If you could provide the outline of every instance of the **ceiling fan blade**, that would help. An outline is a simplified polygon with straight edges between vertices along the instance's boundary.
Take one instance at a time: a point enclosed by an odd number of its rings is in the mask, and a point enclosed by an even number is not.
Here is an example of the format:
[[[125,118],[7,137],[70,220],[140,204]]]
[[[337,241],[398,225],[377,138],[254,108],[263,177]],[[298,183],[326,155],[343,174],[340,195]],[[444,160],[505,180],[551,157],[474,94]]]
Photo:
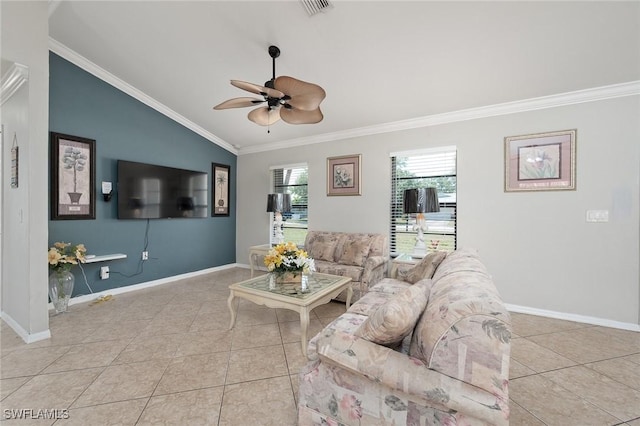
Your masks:
[[[253,109],[248,115],[249,120],[259,125],[263,126],[267,126],[275,123],[280,120],[280,109],[270,109],[268,106]]]
[[[253,93],[275,98],[281,98],[285,95],[281,91],[258,85],[238,80],[231,80],[231,84],[234,86]]]
[[[319,107],[314,110],[310,111],[301,110],[297,109],[280,108],[280,115],[283,121],[290,124],[314,124],[319,122],[323,120],[323,115]]]
[[[212,108],[215,110],[221,110],[225,109],[245,107],[254,106],[261,103],[265,102],[264,99],[245,97],[236,98],[230,99],[219,104]]]
[[[326,93],[323,88],[315,84],[306,82],[287,76],[280,76],[275,79],[274,83],[274,87],[278,90],[288,95],[291,99],[286,102],[295,109],[310,111],[315,110],[326,96]]]

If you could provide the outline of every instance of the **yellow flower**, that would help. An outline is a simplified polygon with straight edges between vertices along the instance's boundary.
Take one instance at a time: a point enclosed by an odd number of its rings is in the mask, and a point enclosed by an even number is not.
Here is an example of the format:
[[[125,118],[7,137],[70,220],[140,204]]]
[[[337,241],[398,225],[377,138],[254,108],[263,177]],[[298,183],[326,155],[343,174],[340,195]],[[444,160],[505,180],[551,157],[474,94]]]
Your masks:
[[[48,253],[48,263],[51,265],[55,265],[59,262],[62,257],[62,256],[55,248],[51,248]]]

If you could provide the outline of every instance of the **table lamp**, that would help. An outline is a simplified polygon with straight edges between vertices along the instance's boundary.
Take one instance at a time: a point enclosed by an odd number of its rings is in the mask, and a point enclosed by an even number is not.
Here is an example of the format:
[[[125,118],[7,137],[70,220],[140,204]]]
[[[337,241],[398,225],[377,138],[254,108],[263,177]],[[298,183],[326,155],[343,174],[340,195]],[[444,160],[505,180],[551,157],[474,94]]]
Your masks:
[[[416,224],[413,229],[418,231],[414,248],[414,254],[420,256],[426,255],[426,245],[424,239],[424,232],[428,230],[424,213],[436,212],[440,212],[438,197],[436,188],[429,187],[425,188],[406,189],[404,192],[403,207],[403,212],[406,214],[416,213]]]
[[[274,212],[274,237],[276,244],[284,243],[284,236],[282,228],[283,223],[282,218],[282,213],[291,211],[291,194],[275,193],[277,194],[268,194],[267,199],[267,212]]]

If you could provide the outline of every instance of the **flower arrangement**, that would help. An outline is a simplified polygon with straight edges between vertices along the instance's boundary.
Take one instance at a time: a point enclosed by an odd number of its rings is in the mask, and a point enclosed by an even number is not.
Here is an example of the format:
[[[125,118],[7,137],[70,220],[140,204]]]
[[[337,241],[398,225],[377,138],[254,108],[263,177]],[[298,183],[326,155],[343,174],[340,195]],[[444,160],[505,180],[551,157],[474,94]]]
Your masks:
[[[49,248],[48,255],[48,262],[51,268],[55,272],[69,272],[72,266],[86,261],[85,255],[86,251],[84,244],[71,245],[71,243],[60,242],[56,242],[53,246]]]
[[[308,257],[307,251],[298,248],[294,242],[288,242],[287,243],[279,244],[271,249],[264,259],[264,263],[268,270],[277,274],[293,273],[295,275],[312,272],[315,271],[315,264],[313,259]]]

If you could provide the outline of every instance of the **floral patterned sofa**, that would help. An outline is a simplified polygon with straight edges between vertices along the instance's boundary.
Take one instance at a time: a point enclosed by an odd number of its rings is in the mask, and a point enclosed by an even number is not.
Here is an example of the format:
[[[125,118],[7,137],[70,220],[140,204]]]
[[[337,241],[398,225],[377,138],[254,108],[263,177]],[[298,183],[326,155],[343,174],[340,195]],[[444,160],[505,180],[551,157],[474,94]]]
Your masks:
[[[355,233],[320,231],[309,230],[306,237],[304,247],[310,257],[314,259],[316,270],[318,272],[350,277],[352,281],[353,296],[352,303],[368,292],[370,287],[382,279],[386,274],[389,259],[388,252],[388,240],[386,235],[369,233]],[[346,290],[335,299],[346,301]]]
[[[299,374],[298,426],[325,425],[509,425],[508,386],[511,330],[510,317],[487,271],[473,250],[459,250],[446,255],[443,251],[430,254],[421,263],[423,275],[409,280],[415,283],[386,278],[370,289],[368,293],[309,342],[309,361]]]

